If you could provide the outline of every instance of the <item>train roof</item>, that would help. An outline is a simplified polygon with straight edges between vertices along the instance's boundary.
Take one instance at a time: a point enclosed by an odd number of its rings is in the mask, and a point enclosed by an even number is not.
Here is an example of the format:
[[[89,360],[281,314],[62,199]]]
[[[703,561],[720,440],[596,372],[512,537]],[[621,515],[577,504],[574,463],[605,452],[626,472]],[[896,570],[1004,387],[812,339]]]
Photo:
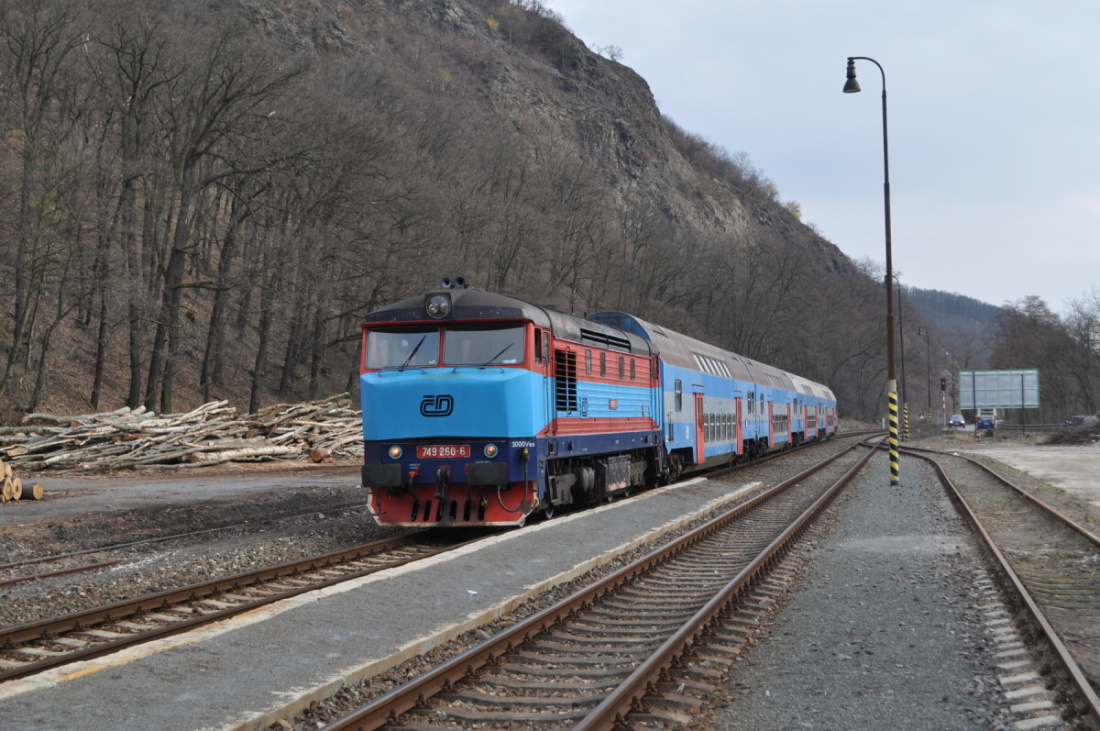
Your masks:
[[[591,315],[590,320],[609,324],[640,336],[654,343],[666,362],[680,367],[790,391],[794,391],[834,401],[832,391],[826,387],[767,364],[731,352],[622,312],[605,312]]]
[[[475,320],[502,320],[519,319],[532,321],[535,325],[549,329],[558,337],[569,340],[646,356],[655,352],[650,342],[635,332],[629,332],[610,324],[596,322],[543,305],[538,305],[516,297],[488,292],[474,288],[450,288],[430,291],[384,307],[367,314],[364,318],[365,325],[384,324],[464,321]],[[451,305],[449,314],[441,318],[429,318],[426,309],[427,300],[436,295],[443,295],[449,298]]]
[[[371,312],[364,316],[364,324],[400,323],[405,322],[445,322],[455,320],[499,319],[530,319],[537,325],[549,328],[551,323],[545,308],[514,297],[488,292],[473,288],[461,289],[442,289],[430,291],[392,304]],[[437,319],[427,316],[426,305],[429,299],[437,295],[447,296],[452,308],[447,316]]]

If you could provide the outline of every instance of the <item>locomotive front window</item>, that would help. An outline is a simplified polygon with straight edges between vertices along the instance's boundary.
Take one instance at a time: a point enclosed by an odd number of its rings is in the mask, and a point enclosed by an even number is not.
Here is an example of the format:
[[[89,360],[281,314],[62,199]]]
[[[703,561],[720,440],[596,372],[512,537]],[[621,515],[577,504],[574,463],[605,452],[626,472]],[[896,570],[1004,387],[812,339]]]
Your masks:
[[[366,368],[373,369],[412,367],[430,367],[438,365],[439,355],[440,332],[438,328],[428,327],[406,327],[404,328],[376,328],[369,331],[367,339]]]
[[[444,364],[449,366],[462,365],[512,365],[522,363],[524,358],[524,335],[525,329],[523,325],[490,326],[482,327],[449,326],[446,330],[444,340]]]

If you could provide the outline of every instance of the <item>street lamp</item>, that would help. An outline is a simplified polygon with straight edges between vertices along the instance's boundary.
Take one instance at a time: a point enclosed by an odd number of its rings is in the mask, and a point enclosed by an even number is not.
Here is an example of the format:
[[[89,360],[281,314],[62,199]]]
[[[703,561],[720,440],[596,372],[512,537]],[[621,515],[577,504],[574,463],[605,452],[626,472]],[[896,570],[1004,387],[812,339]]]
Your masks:
[[[886,315],[888,375],[888,402],[890,426],[890,485],[895,486],[900,485],[898,450],[897,384],[894,351],[894,324],[890,200],[887,121],[887,96],[884,70],[878,62],[868,57],[847,57],[847,79],[843,88],[843,93],[856,93],[861,90],[856,77],[855,60],[864,60],[872,62],[880,71],[882,78],[882,112],[884,168],[885,251],[886,255],[884,280],[887,293],[887,310]]]
[[[927,416],[930,421],[932,417],[931,396],[930,354],[930,332],[922,327],[918,327],[918,335],[923,336],[926,340],[926,372],[928,400],[928,407]]]

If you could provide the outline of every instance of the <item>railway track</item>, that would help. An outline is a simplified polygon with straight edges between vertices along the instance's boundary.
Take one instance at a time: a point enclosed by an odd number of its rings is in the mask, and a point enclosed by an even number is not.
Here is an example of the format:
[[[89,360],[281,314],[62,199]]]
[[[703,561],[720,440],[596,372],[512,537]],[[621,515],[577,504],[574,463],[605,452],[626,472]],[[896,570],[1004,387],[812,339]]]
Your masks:
[[[127,646],[166,636],[300,594],[439,554],[485,538],[481,537],[463,542],[427,531],[370,543],[319,556],[166,591],[53,619],[30,623],[0,630],[0,682],[33,674],[54,667],[110,653]]]
[[[30,566],[46,563],[58,562],[81,556],[118,551],[125,549],[204,536],[223,534],[246,530],[256,525],[257,521],[252,520],[196,530],[105,544],[77,551],[39,556],[0,564],[0,571],[18,571]],[[263,522],[280,524],[312,516],[325,511],[335,511],[340,512],[353,511],[366,513],[366,509],[361,500],[340,505],[326,506],[322,510],[314,509],[272,516]],[[37,578],[41,578],[43,573],[25,576],[14,576],[0,581],[0,585]],[[91,570],[104,566],[102,561],[82,567],[74,567],[56,573],[70,573],[82,570]]]
[[[713,662],[728,662],[750,634],[754,602],[766,601],[768,575],[839,491],[872,455],[856,455],[857,444],[824,460],[815,467],[763,493],[689,533],[364,706],[325,729],[510,727],[515,728],[605,728],[625,724],[686,725],[721,676]]]
[[[1006,593],[1017,598],[1017,623],[1027,635],[1044,644],[1048,656],[1042,675],[1055,674],[1071,687],[1077,697],[1073,702],[1079,716],[1093,728],[1100,728],[1100,700],[1096,697],[1100,682],[1100,537],[1006,478],[968,457],[907,447],[907,452],[930,461],[949,494],[985,541],[985,546]]]
[[[110,653],[120,648],[162,637],[296,595],[429,556],[448,548],[435,548],[443,538],[436,538],[434,543],[417,543],[415,538],[406,536],[187,586],[70,614],[62,617],[33,622],[0,630],[0,682],[25,676],[76,661]],[[240,528],[243,524],[140,539],[5,564],[0,567],[16,574],[0,580],[0,586],[100,569],[114,565],[116,561],[107,559],[30,573],[21,570],[37,564],[66,562],[81,556],[103,554],[147,544],[220,534]],[[278,520],[294,520],[316,511],[279,516]]]

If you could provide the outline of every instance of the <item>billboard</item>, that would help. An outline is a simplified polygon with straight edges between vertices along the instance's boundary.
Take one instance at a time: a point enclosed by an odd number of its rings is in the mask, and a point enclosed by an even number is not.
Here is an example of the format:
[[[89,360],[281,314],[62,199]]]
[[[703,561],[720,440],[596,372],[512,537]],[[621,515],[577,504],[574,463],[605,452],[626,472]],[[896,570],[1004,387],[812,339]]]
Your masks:
[[[988,371],[959,371],[957,379],[959,400],[958,404],[960,408],[970,409],[987,408],[1040,408],[1039,389],[1039,370],[990,370]]]

